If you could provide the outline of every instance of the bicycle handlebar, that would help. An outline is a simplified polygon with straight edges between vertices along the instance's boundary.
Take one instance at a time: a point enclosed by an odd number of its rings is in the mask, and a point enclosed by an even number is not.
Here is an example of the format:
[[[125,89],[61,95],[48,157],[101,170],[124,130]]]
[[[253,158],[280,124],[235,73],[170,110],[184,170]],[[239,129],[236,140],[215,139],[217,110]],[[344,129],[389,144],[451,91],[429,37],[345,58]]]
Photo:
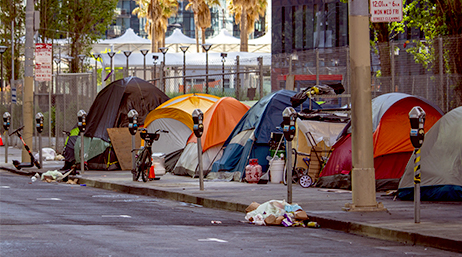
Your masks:
[[[11,136],[16,133],[17,133],[25,127],[23,126],[21,126],[21,127],[10,133],[9,136]]]

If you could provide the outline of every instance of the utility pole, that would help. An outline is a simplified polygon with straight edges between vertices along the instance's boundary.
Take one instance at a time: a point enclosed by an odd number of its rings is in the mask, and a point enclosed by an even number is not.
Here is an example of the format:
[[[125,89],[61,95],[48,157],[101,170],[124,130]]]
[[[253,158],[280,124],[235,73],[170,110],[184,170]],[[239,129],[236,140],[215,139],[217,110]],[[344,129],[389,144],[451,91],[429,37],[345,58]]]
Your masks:
[[[34,65],[33,67],[34,51],[34,31],[33,27],[34,23],[34,0],[27,0],[26,7],[26,27],[25,50],[25,74],[24,81],[23,104],[23,111],[24,139],[27,145],[29,145],[32,150],[33,148],[33,139],[32,141],[34,126],[33,101],[33,90],[34,80],[33,73]],[[27,151],[23,148],[22,155],[22,162],[29,161],[30,157]]]
[[[351,76],[351,90],[352,107],[351,111],[352,137],[352,162],[353,166],[351,179],[352,187],[352,197],[353,202],[345,204],[344,210],[351,211],[381,211],[386,210],[381,203],[377,204],[376,199],[375,176],[373,153],[371,90],[370,47],[369,42],[369,15],[368,0],[349,0],[349,28]]]

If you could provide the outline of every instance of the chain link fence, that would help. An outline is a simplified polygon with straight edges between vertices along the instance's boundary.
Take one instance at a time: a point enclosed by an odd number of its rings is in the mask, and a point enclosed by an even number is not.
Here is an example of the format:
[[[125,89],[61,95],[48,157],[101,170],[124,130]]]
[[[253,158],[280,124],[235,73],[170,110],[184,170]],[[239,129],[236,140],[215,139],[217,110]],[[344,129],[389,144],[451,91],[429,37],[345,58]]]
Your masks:
[[[351,89],[350,80],[349,47],[344,47],[300,51],[292,54],[265,55],[261,57],[246,58],[242,56],[234,58],[216,57],[190,64],[185,68],[181,65],[164,67],[160,61],[148,67],[130,67],[129,69],[118,67],[111,73],[109,69],[97,72],[76,74],[61,73],[53,76],[53,82],[35,83],[34,102],[34,113],[41,112],[45,118],[44,130],[42,134],[44,141],[43,147],[52,147],[61,154],[66,136],[62,132],[71,130],[76,124],[78,111],[82,109],[88,112],[98,92],[113,81],[127,76],[136,76],[148,80],[171,97],[192,92],[213,94],[219,96],[230,96],[242,100],[257,100],[271,92],[286,88],[298,91],[320,84],[342,83],[345,89],[343,97],[333,98],[317,98],[327,107],[335,108],[349,105]],[[372,97],[391,92],[400,92],[423,97],[436,104],[445,112],[462,105],[462,73],[462,56],[458,51],[462,36],[437,39],[432,42],[390,42],[377,45],[371,49],[371,93]],[[1,112],[10,111],[12,118],[11,128],[17,128],[22,125],[23,80],[13,81],[13,86],[7,85],[2,100]],[[429,51],[433,57],[428,63],[416,63],[414,51]],[[12,88],[16,89],[16,103],[12,103]],[[287,80],[294,80],[293,88],[287,88]],[[13,139],[9,142],[19,145],[17,139]],[[34,149],[39,144],[34,141]]]

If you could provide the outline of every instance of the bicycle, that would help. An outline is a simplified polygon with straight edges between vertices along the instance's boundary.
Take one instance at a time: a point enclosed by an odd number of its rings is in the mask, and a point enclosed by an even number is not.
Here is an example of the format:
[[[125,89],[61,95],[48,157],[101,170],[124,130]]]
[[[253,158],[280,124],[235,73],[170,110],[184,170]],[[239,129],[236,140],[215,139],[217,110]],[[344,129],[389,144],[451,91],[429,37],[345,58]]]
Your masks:
[[[139,128],[140,136],[145,142],[144,148],[138,149],[134,149],[131,151],[138,151],[135,161],[135,169],[132,170],[133,177],[133,181],[138,181],[141,175],[143,182],[147,182],[149,179],[149,171],[152,165],[152,158],[151,160],[152,152],[152,146],[153,142],[158,140],[160,136],[160,133],[169,133],[168,131],[159,129],[152,133],[148,133],[145,128]]]
[[[14,165],[16,169],[20,170],[22,168],[29,168],[34,166],[34,165],[39,169],[41,169],[41,166],[38,160],[34,158],[33,154],[32,154],[30,149],[24,141],[20,132],[23,128],[24,130],[24,126],[22,126],[8,135],[11,136],[15,134],[17,135],[23,144],[25,149],[26,149],[30,157],[30,163],[21,163],[17,160],[13,160],[13,165]]]

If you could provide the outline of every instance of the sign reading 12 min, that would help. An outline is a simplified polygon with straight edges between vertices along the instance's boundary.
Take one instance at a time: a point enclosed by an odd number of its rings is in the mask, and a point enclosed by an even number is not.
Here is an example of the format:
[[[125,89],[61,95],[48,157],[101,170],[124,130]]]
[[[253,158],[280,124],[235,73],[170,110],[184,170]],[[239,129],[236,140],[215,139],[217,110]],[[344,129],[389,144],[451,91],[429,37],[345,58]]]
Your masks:
[[[402,0],[370,0],[370,6],[371,22],[397,22],[402,20],[403,15]]]

